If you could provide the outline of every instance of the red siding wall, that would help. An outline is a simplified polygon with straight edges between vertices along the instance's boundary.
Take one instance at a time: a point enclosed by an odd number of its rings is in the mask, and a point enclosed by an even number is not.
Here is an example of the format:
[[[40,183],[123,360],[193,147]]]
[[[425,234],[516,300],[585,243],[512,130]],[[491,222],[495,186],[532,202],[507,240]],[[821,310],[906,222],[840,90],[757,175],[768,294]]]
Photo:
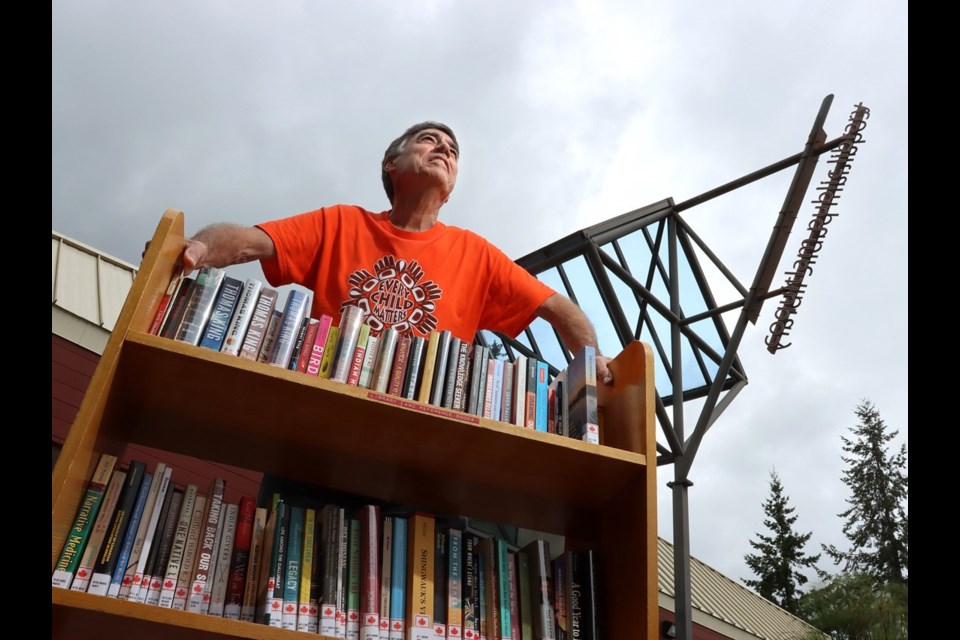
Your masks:
[[[100,356],[56,335],[52,335],[52,441],[55,448],[61,447],[77,414],[85,392],[99,361]],[[196,484],[201,492],[206,492],[212,479],[219,476],[226,480],[226,502],[237,503],[242,495],[257,497],[263,474],[254,471],[207,462],[199,459],[137,445],[129,444],[121,456],[121,464],[126,465],[132,459],[144,460],[149,470],[153,470],[158,462],[162,462],[174,468],[172,479],[177,487],[182,489],[186,484]]]

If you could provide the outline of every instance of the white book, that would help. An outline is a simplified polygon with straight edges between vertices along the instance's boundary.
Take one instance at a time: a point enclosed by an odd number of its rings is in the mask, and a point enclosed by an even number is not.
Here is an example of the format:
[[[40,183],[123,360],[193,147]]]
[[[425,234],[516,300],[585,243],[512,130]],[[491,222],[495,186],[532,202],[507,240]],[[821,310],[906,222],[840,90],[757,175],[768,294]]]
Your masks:
[[[188,484],[185,488],[178,516],[178,520],[170,555],[164,571],[160,595],[157,605],[164,608],[171,608],[173,603],[175,590],[184,553],[198,489],[195,484]]]
[[[301,325],[309,312],[309,297],[303,290],[294,289],[289,292],[280,322],[279,332],[272,348],[271,354],[267,360],[270,365],[282,368],[288,368],[293,351]]]
[[[147,527],[146,536],[143,542],[131,589],[127,599],[133,601],[145,603],[149,589],[151,576],[145,574],[147,563],[158,527],[162,525],[160,518],[162,507],[168,493],[172,493],[174,489],[171,485],[172,466],[166,465],[158,482],[153,483],[159,485],[154,498],[154,504]]]
[[[525,422],[526,402],[527,362],[527,357],[521,354],[516,357],[514,364],[514,369],[513,415],[510,423],[523,427]]]
[[[399,336],[398,332],[395,328],[391,327],[382,332],[378,338],[379,343],[377,357],[372,376],[371,382],[369,388],[380,393],[386,393],[389,385],[389,381],[395,352]]]
[[[137,601],[148,552],[145,548],[151,544],[162,502],[156,502],[162,485],[165,491],[169,484],[169,476],[166,472],[167,466],[163,463],[157,463],[153,477],[139,522],[122,581],[117,594],[117,599]]]
[[[223,521],[217,555],[217,559],[212,578],[208,583],[210,591],[210,600],[208,614],[214,616],[223,617],[226,597],[226,591],[229,579],[229,574],[239,509],[239,504],[224,504]]]
[[[370,388],[373,370],[376,360],[379,347],[379,337],[371,334],[367,339],[367,343],[361,368],[360,377],[358,383],[358,387],[363,388]]]
[[[198,550],[201,530],[204,524],[204,516],[208,499],[206,495],[197,493],[195,501],[183,557],[178,576],[171,609],[185,611],[189,594],[189,590],[192,585],[193,570]]]
[[[495,420],[500,420],[502,403],[503,380],[504,370],[504,361],[495,358],[491,360],[493,370],[491,404],[491,411],[489,417]]]
[[[241,298],[230,320],[220,351],[231,355],[239,355],[240,350],[259,298],[263,285],[261,281],[254,278],[248,278],[244,285]]]
[[[334,363],[330,379],[345,383],[347,382],[355,351],[364,315],[362,308],[352,305],[345,307],[342,311],[337,345],[334,355]]]

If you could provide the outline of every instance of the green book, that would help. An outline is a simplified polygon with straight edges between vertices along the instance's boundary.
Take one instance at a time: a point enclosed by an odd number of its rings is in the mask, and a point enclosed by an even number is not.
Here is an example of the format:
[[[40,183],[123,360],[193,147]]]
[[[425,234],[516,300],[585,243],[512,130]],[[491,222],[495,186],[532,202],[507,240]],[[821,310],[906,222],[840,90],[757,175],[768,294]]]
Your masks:
[[[289,519],[286,542],[285,573],[283,577],[283,599],[282,604],[281,627],[285,629],[296,630],[297,616],[299,597],[305,514],[305,507],[290,505],[289,510]]]

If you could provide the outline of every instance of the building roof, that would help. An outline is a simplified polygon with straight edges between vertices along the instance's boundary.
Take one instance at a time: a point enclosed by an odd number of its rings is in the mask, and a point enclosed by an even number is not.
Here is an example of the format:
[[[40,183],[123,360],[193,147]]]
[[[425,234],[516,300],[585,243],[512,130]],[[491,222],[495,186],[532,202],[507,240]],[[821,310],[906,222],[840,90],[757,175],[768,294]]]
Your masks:
[[[101,354],[114,327],[137,272],[137,267],[53,231],[52,236],[52,289],[53,333],[93,352]],[[692,621],[736,640],[796,640],[816,629],[695,558],[690,557]],[[675,612],[674,587],[673,545],[658,537],[658,606],[671,612]]]

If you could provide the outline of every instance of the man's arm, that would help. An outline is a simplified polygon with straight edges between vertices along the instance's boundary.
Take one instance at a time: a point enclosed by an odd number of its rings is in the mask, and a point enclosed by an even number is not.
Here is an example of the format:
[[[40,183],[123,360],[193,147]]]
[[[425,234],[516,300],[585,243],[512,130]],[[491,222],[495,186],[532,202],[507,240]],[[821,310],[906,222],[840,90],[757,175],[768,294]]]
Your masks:
[[[247,227],[226,223],[209,225],[184,242],[183,262],[186,273],[204,266],[211,266],[221,268],[276,256],[276,248],[270,236],[259,227]]]
[[[597,378],[605,384],[612,384],[613,376],[607,366],[608,358],[601,355],[594,327],[581,309],[568,298],[556,292],[545,300],[536,311],[536,315],[550,323],[558,332],[565,347],[574,354],[584,346],[589,345],[596,349]]]

